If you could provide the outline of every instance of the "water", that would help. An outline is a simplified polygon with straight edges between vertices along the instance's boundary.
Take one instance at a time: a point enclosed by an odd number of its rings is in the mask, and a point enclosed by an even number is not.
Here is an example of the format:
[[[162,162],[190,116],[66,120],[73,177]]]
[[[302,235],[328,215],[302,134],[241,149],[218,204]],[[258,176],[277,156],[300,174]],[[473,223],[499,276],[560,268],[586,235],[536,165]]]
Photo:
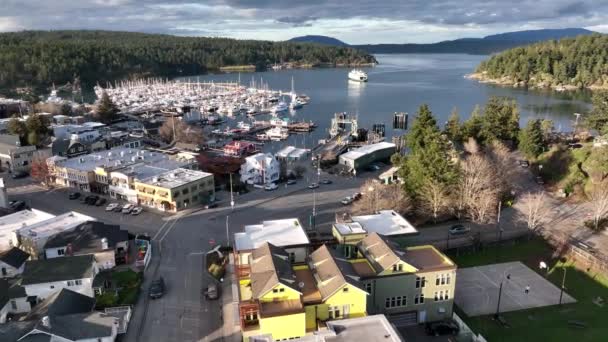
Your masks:
[[[347,75],[350,70],[345,68],[301,69],[249,73],[241,73],[241,82],[248,85],[253,77],[258,83],[261,79],[273,89],[290,90],[292,76],[295,81],[295,89],[298,94],[303,93],[311,97],[310,104],[292,114],[295,120],[313,120],[319,127],[311,135],[293,135],[287,142],[301,146],[313,147],[319,139],[327,136],[331,118],[337,112],[346,112],[358,115],[360,127],[370,129],[374,123],[385,123],[387,137],[404,133],[392,129],[393,112],[406,112],[410,114],[410,123],[418,107],[424,103],[429,105],[442,127],[454,107],[458,110],[462,119],[467,119],[476,105],[483,105],[490,96],[507,96],[516,99],[520,107],[522,125],[532,118],[553,119],[557,131],[568,131],[572,127],[575,112],[584,113],[589,106],[590,96],[588,92],[561,93],[551,91],[518,89],[483,84],[463,78],[469,73],[486,57],[461,54],[389,54],[376,56],[380,63],[377,67],[365,69],[369,76],[369,83],[348,82]],[[200,81],[238,81],[238,74],[200,75]],[[277,150],[280,144],[272,144],[271,151]],[[244,116],[236,119],[243,120]]]

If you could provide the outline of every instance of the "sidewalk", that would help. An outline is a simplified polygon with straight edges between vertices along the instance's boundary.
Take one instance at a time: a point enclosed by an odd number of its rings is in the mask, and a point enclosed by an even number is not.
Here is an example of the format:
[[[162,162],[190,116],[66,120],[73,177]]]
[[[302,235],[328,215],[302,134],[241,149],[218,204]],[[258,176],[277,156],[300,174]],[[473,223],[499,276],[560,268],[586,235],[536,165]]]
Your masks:
[[[226,272],[224,278],[224,282],[220,283],[222,294],[222,312],[221,312],[223,320],[223,340],[231,342],[239,342],[243,340],[240,326],[238,310],[238,292],[236,280],[234,273],[233,266],[234,259],[232,254],[230,254],[229,263],[226,268]]]

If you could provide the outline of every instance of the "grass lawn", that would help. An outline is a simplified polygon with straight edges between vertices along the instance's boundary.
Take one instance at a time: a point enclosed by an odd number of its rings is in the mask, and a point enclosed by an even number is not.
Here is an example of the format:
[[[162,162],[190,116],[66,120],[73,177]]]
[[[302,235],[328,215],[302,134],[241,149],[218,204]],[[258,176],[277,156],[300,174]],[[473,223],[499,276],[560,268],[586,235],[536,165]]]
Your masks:
[[[124,305],[134,305],[136,302],[140,291],[140,287],[143,280],[141,273],[138,273],[131,270],[124,271],[112,271],[106,275],[107,280],[110,282],[113,289],[121,289],[117,291],[110,289],[104,291],[103,295],[97,295],[97,307],[100,308],[111,306]]]
[[[499,255],[499,262],[521,261],[534,270],[539,271],[538,265],[541,260],[548,262],[551,267],[547,278],[557,286],[561,285],[564,269],[567,273],[566,280],[566,291],[576,299],[577,303],[511,312],[501,314],[509,324],[509,328],[502,327],[493,320],[491,316],[485,316],[469,318],[459,313],[474,331],[483,335],[490,342],[510,341],[540,341],[544,342],[563,341],[608,341],[608,325],[605,320],[608,315],[608,279],[600,275],[580,271],[567,262],[563,264],[559,261],[550,259],[552,250],[544,241],[537,239],[512,245],[504,245],[501,249]],[[466,267],[496,263],[497,259],[496,249],[487,249],[479,253],[459,256],[449,255],[461,268]],[[603,307],[594,304],[592,300],[599,296],[603,298],[606,303]],[[583,323],[587,326],[582,328],[569,325],[569,320]]]

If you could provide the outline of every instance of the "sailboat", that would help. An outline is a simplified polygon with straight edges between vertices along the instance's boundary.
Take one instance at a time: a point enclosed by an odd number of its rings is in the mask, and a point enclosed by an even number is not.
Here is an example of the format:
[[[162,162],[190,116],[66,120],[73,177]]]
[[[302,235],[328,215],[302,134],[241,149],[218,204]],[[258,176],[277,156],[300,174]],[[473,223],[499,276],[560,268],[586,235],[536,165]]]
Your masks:
[[[296,94],[294,88],[294,79],[292,76],[291,85],[291,94],[290,92],[291,97],[291,101],[289,106],[291,110],[299,109],[303,107],[303,103],[301,103]]]

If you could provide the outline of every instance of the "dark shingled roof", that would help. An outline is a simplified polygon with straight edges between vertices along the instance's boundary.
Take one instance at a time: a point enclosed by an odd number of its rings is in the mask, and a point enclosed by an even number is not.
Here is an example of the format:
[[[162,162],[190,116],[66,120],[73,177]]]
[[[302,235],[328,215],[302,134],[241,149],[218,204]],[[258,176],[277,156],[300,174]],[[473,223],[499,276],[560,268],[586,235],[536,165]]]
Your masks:
[[[27,261],[22,276],[22,285],[26,285],[68,280],[88,278],[93,278],[93,269],[94,255],[84,255],[82,256],[61,257],[45,260],[41,260]]]
[[[15,321],[11,321],[0,325],[0,336],[2,342],[15,342],[19,340],[24,335],[32,330],[36,323],[35,321],[25,321],[19,322]],[[39,340],[24,339],[20,341],[37,342]]]
[[[66,315],[80,313],[88,313],[93,311],[96,301],[94,298],[64,288],[54,293],[43,301],[35,306],[31,312],[27,315],[26,319],[40,319],[45,316],[53,316]]]
[[[251,257],[251,282],[252,294],[254,298],[259,298],[269,291],[278,284],[282,284],[300,292],[297,286],[296,277],[289,260],[289,254],[282,249],[267,242],[253,251]]]
[[[21,279],[0,279],[0,308],[3,308],[9,300],[17,298],[21,298],[26,297],[25,289],[20,285]]]
[[[61,232],[48,240],[44,247],[45,249],[50,248],[64,247],[71,243],[73,253],[79,253],[88,252],[93,253],[101,251],[101,240],[105,237],[108,241],[108,247],[113,250],[118,242],[128,241],[128,231],[120,229],[119,225],[110,225],[95,221],[89,221],[77,226],[74,230]]]
[[[15,268],[19,268],[30,256],[28,253],[16,247],[14,247],[4,252],[0,252],[0,261],[1,261]]]
[[[71,340],[77,340],[107,337],[112,335],[112,328],[117,319],[115,317],[99,312],[84,313],[49,317],[50,327],[45,327],[40,319],[36,325],[35,329],[65,338]]]

